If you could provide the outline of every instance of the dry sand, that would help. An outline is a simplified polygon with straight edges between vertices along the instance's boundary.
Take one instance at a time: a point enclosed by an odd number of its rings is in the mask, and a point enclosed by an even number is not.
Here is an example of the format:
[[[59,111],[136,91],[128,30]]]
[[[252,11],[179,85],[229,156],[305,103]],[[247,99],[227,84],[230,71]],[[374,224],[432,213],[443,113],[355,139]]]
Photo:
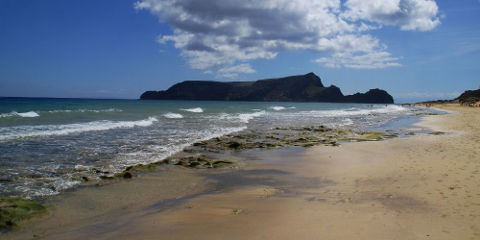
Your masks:
[[[326,147],[322,146],[305,149],[299,148],[263,151],[250,151],[240,154],[247,159],[245,166],[238,170],[202,171],[168,168],[156,173],[147,174],[131,181],[123,181],[93,190],[81,189],[67,194],[53,204],[49,215],[3,237],[25,239],[36,234],[47,239],[403,239],[480,239],[480,109],[441,104],[440,108],[450,111],[447,115],[427,116],[417,125],[446,133],[442,135],[423,134],[379,142],[344,143],[339,147]]]

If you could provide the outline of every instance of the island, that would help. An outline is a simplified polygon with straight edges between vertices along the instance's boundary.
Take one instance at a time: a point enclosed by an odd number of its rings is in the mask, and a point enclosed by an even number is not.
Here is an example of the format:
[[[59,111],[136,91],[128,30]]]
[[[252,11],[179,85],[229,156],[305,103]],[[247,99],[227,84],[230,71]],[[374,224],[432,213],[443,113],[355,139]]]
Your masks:
[[[354,103],[394,103],[393,97],[385,91],[380,89],[372,89],[364,93],[358,93],[351,95],[344,95],[339,88],[333,85],[326,87],[322,84],[321,79],[313,73],[309,73],[304,75],[291,76],[280,78],[276,78],[253,81],[224,82],[214,81],[186,81],[176,84],[164,91],[146,91],[139,98],[143,100],[202,100],[225,101],[251,101],[284,102],[331,102]]]

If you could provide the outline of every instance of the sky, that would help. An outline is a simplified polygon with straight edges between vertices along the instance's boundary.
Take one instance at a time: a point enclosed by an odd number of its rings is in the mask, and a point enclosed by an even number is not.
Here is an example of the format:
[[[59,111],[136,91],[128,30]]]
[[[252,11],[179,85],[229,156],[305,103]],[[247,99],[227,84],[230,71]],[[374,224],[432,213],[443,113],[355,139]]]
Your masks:
[[[480,85],[480,0],[230,0],[0,0],[0,97],[55,97],[136,99],[145,90],[164,90],[176,83],[187,80],[243,81],[303,74],[315,72],[325,85],[337,85],[345,95],[366,91],[372,88],[386,89],[398,103],[440,99],[452,99],[468,89],[477,89]]]

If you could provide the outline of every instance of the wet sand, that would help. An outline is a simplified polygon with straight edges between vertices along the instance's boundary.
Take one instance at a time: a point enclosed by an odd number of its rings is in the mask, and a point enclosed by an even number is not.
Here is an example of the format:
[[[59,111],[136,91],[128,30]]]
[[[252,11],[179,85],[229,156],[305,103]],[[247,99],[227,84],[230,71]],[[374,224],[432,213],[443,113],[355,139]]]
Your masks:
[[[46,239],[403,239],[480,239],[480,110],[452,105],[436,106],[452,113],[445,115],[428,116],[416,125],[445,133],[440,135],[424,134],[378,142],[343,143],[340,147],[323,146],[262,151],[246,151],[237,156],[245,159],[245,165],[235,170],[187,169],[165,165],[161,170],[144,174],[131,180],[124,180],[98,187],[89,187],[66,193],[47,203],[51,209],[49,214],[14,231],[0,236],[7,239],[26,239],[38,237]]]

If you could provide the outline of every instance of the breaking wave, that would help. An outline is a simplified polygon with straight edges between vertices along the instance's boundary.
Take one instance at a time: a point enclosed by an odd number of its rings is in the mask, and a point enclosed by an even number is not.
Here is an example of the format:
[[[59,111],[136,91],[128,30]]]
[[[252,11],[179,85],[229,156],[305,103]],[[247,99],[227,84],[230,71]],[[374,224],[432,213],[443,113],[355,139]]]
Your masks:
[[[8,127],[4,127],[0,128],[0,140],[6,140],[29,137],[38,137],[56,135],[66,135],[91,131],[103,131],[112,129],[123,128],[144,127],[152,125],[155,122],[159,120],[154,117],[150,117],[147,119],[135,121],[110,121],[106,120],[96,121],[84,123],[66,124],[54,125],[32,125]]]
[[[41,116],[36,112],[34,111],[30,111],[28,112],[20,112],[22,113],[17,112],[13,112],[0,114],[0,118],[9,117],[17,117],[32,118]]]
[[[190,112],[197,113],[201,113],[205,111],[201,108],[199,107],[195,108],[193,108],[183,109],[180,110]]]
[[[171,112],[161,115],[165,117],[165,118],[174,119],[179,119],[184,117],[183,115],[176,113],[169,113]]]
[[[279,111],[287,109],[286,108],[282,106],[273,106],[269,108],[272,109],[276,111]]]

